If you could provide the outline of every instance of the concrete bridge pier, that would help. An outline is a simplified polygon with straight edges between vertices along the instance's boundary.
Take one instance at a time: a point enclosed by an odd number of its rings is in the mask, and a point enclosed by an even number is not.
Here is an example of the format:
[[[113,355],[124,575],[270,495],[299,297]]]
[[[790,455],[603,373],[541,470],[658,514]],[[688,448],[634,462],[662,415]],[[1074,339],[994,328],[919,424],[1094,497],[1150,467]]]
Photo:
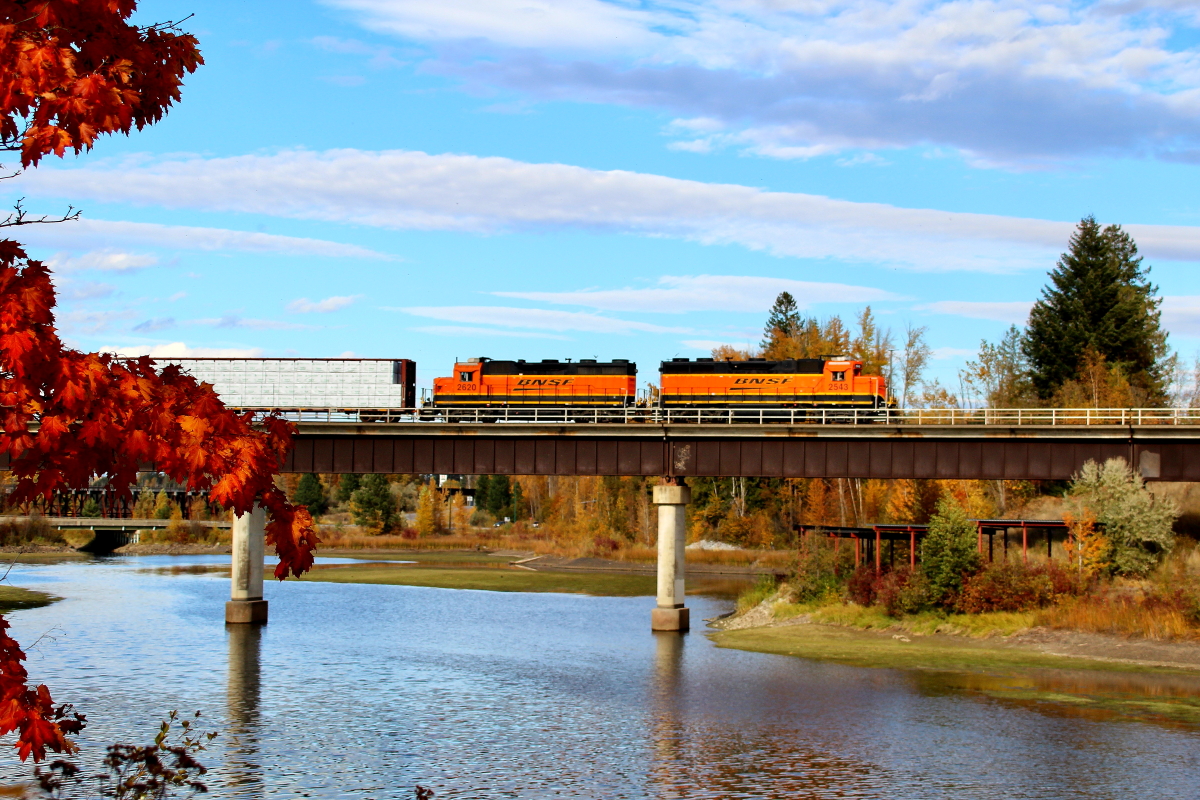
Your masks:
[[[658,507],[657,607],[652,611],[652,631],[687,631],[689,627],[689,611],[684,605],[686,522],[686,509],[691,497],[688,486],[667,484],[653,487],[653,501]]]
[[[226,624],[257,623],[266,623],[268,604],[263,598],[265,531],[266,513],[257,503],[249,513],[236,516],[232,526],[232,552],[231,599],[226,605]]]

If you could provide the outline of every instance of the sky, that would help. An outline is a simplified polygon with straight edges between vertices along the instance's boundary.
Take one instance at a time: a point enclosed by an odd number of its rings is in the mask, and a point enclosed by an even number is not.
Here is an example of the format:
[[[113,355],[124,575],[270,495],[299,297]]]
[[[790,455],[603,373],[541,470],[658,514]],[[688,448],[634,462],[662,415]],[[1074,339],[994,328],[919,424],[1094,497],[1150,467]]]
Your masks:
[[[142,2],[135,22],[179,20],[199,38],[206,64],[186,80],[182,99],[159,124],[0,182],[0,200],[50,215],[81,208],[80,221],[8,231],[55,270],[60,331],[74,347],[130,354],[414,358],[421,385],[450,372],[454,358],[630,358],[648,382],[662,359],[705,356],[716,345],[755,346],[774,296],[789,290],[809,315],[853,317],[866,304],[899,341],[908,327],[924,326],[934,353],[929,375],[955,390],[963,362],[1025,318],[1082,216],[1121,225],[1133,235],[1159,289],[1171,345],[1189,362],[1200,349],[1200,9],[1193,0],[883,2],[807,0],[620,2],[602,0],[306,0]]]

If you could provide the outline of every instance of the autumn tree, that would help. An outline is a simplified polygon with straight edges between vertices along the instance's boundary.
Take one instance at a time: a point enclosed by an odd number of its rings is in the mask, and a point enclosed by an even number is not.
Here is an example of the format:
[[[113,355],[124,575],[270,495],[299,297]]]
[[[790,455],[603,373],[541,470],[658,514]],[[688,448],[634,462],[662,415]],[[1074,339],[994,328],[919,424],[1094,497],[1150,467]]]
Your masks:
[[[350,504],[355,524],[380,532],[390,529],[397,518],[397,504],[386,475],[380,474],[369,474],[363,479],[360,487],[352,493]]]
[[[1022,349],[1029,361],[1032,384],[1038,396],[1048,401],[1062,385],[1078,377],[1087,352],[1098,354],[1108,364],[1119,368],[1132,384],[1153,401],[1165,399],[1166,381],[1167,336],[1160,326],[1160,301],[1132,238],[1117,225],[1101,226],[1091,215],[1080,222],[1070,240],[1069,246],[1050,275],[1051,281],[1031,311]]]
[[[964,384],[990,408],[1014,408],[1027,406],[1036,402],[1030,375],[1029,362],[1024,350],[1024,333],[1014,324],[1007,330],[998,343],[992,344],[983,339],[976,359],[967,362],[962,372]]]
[[[213,502],[239,513],[248,513],[257,501],[268,510],[267,538],[281,558],[274,574],[280,579],[309,570],[317,541],[307,509],[291,505],[272,480],[291,446],[292,427],[280,418],[236,414],[225,407],[210,385],[200,384],[173,365],[159,372],[149,358],[127,359],[69,349],[59,338],[54,321],[55,293],[46,264],[29,258],[18,242],[0,240],[0,453],[7,454],[16,484],[10,498],[15,502],[49,501],[57,491],[87,487],[94,476],[103,474],[119,496],[129,497],[141,464],[150,463],[177,483],[208,493]],[[179,97],[183,78],[202,63],[196,39],[170,23],[143,27],[128,22],[136,8],[136,0],[0,0],[0,148],[20,153],[22,167],[34,167],[44,156],[89,150],[99,135],[128,132],[159,120]],[[8,634],[8,623],[0,617],[0,736],[16,730],[19,757],[43,759],[47,751],[70,752],[76,749],[67,736],[80,730],[84,721],[67,706],[55,705],[46,686],[29,687],[20,647]],[[9,227],[34,222],[20,208],[0,225]]]

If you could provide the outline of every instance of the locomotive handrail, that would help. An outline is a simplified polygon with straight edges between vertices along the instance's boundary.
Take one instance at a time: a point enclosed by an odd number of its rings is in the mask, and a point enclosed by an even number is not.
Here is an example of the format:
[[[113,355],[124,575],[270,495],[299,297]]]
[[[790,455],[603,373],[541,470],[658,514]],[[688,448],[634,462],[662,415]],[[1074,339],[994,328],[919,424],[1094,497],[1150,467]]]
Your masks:
[[[290,421],[358,424],[367,423],[486,423],[715,425],[922,425],[955,425],[1003,427],[1062,426],[1200,425],[1200,408],[1024,409],[984,408],[976,409],[942,408],[720,408],[598,407],[522,407],[464,408],[424,407],[418,408],[258,406],[237,408],[258,418],[274,413]]]

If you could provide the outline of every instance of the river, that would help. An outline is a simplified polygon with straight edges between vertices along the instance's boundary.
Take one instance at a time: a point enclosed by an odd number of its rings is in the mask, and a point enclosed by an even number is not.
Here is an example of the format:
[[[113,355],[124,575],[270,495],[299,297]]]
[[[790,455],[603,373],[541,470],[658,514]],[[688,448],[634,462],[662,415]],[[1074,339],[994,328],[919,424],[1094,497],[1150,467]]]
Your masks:
[[[416,783],[433,789],[436,798],[986,798],[1195,798],[1200,792],[1200,732],[1193,728],[1065,715],[948,688],[926,674],[865,669],[713,647],[700,629],[682,637],[647,630],[652,598],[605,598],[552,594],[490,593],[390,586],[295,582],[267,586],[272,621],[262,629],[222,624],[229,579],[181,568],[228,563],[228,557],[135,557],[17,567],[12,582],[63,596],[63,602],[10,615],[19,642],[41,641],[29,655],[32,677],[49,684],[57,701],[73,702],[90,720],[81,743],[92,756],[113,740],[149,743],[164,712],[201,710],[205,725],[221,733],[200,760],[212,767],[207,779],[213,797],[409,798]],[[728,599],[691,597],[694,621],[728,610]],[[9,754],[2,770],[9,780],[29,774]]]

